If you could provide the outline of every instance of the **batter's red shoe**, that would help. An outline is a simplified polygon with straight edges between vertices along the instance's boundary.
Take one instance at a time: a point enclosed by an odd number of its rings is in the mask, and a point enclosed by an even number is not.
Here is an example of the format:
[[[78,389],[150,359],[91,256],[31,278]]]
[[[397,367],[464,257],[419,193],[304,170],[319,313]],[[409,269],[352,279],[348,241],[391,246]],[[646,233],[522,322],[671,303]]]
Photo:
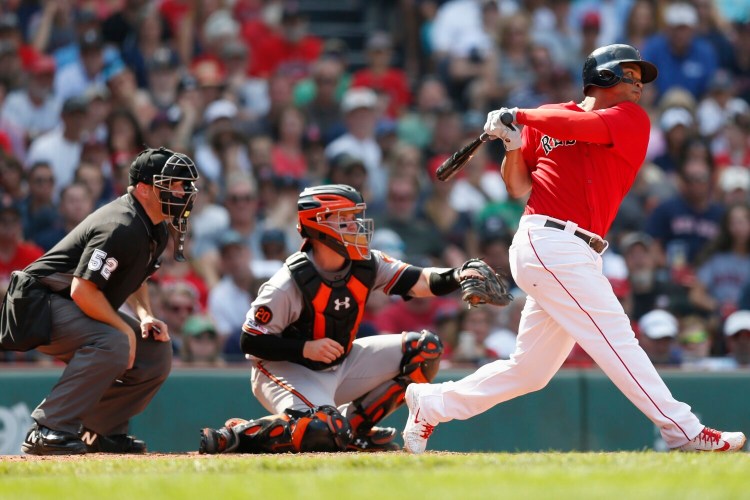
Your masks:
[[[404,444],[404,449],[408,452],[414,454],[420,454],[425,452],[427,441],[438,423],[432,423],[426,420],[423,415],[419,403],[419,396],[417,390],[417,384],[411,384],[406,388],[405,397],[405,402],[409,410],[408,418],[403,432]]]
[[[729,452],[738,451],[742,449],[746,441],[746,436],[741,432],[723,432],[705,426],[704,429],[693,439],[677,449],[681,451],[698,451],[721,452]]]

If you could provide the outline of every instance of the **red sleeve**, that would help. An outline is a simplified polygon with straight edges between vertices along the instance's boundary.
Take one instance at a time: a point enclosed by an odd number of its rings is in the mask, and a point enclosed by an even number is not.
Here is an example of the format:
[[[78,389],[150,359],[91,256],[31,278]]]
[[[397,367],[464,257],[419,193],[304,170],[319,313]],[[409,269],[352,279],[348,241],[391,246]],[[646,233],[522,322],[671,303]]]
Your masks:
[[[649,139],[650,129],[650,121],[647,113],[639,106],[630,102],[624,102],[610,108],[594,111],[601,117],[608,127],[611,135],[611,141],[616,151],[634,167],[640,167],[645,157]]]
[[[540,108],[538,109],[523,109],[518,111],[516,115],[517,123],[534,128],[545,134],[562,141],[571,140],[597,144],[612,144],[612,139],[608,126],[599,116],[597,112],[584,112],[555,108]]]

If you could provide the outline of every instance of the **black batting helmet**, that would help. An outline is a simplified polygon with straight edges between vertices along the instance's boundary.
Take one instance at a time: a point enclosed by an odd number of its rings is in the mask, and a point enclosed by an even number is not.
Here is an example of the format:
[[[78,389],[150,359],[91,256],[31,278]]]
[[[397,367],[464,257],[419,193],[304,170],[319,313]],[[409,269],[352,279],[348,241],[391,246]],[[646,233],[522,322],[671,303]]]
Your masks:
[[[615,87],[622,80],[623,74],[621,63],[634,63],[640,67],[642,73],[641,80],[643,84],[649,83],[656,79],[658,71],[655,65],[642,59],[638,50],[630,45],[622,44],[612,44],[594,50],[587,58],[583,67],[583,82],[585,95],[590,86],[595,86],[603,88]]]
[[[374,225],[373,220],[364,218],[366,206],[361,195],[356,189],[344,184],[333,184],[307,188],[298,197],[298,229],[302,237],[318,240],[341,255],[348,259],[357,260],[366,260],[370,258],[369,244],[371,239]],[[348,221],[340,217],[350,214],[356,215],[356,219]]]

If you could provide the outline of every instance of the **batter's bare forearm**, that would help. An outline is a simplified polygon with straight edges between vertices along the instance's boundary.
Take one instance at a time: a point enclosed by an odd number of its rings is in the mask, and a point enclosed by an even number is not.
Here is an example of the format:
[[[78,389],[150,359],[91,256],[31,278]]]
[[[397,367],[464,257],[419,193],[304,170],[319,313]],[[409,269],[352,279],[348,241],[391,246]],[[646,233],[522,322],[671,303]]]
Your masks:
[[[514,198],[519,198],[525,195],[531,190],[532,184],[531,175],[524,161],[520,149],[506,152],[501,168],[501,174],[506,186],[509,195]]]

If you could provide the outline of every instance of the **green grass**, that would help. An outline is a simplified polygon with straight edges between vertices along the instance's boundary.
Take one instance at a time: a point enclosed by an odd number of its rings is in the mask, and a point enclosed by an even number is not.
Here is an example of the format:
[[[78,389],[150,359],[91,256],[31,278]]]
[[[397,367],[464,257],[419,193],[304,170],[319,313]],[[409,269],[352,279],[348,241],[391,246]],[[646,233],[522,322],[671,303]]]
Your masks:
[[[225,499],[236,498],[291,499],[468,499],[677,499],[750,498],[750,457],[747,453],[731,454],[694,454],[639,452],[603,453],[499,453],[473,454],[429,453],[419,456],[410,456],[403,453],[234,456],[168,456],[133,458],[94,456],[64,461],[56,459],[11,460],[0,458],[0,498],[26,499],[41,498],[71,499],[82,498],[122,499]]]

